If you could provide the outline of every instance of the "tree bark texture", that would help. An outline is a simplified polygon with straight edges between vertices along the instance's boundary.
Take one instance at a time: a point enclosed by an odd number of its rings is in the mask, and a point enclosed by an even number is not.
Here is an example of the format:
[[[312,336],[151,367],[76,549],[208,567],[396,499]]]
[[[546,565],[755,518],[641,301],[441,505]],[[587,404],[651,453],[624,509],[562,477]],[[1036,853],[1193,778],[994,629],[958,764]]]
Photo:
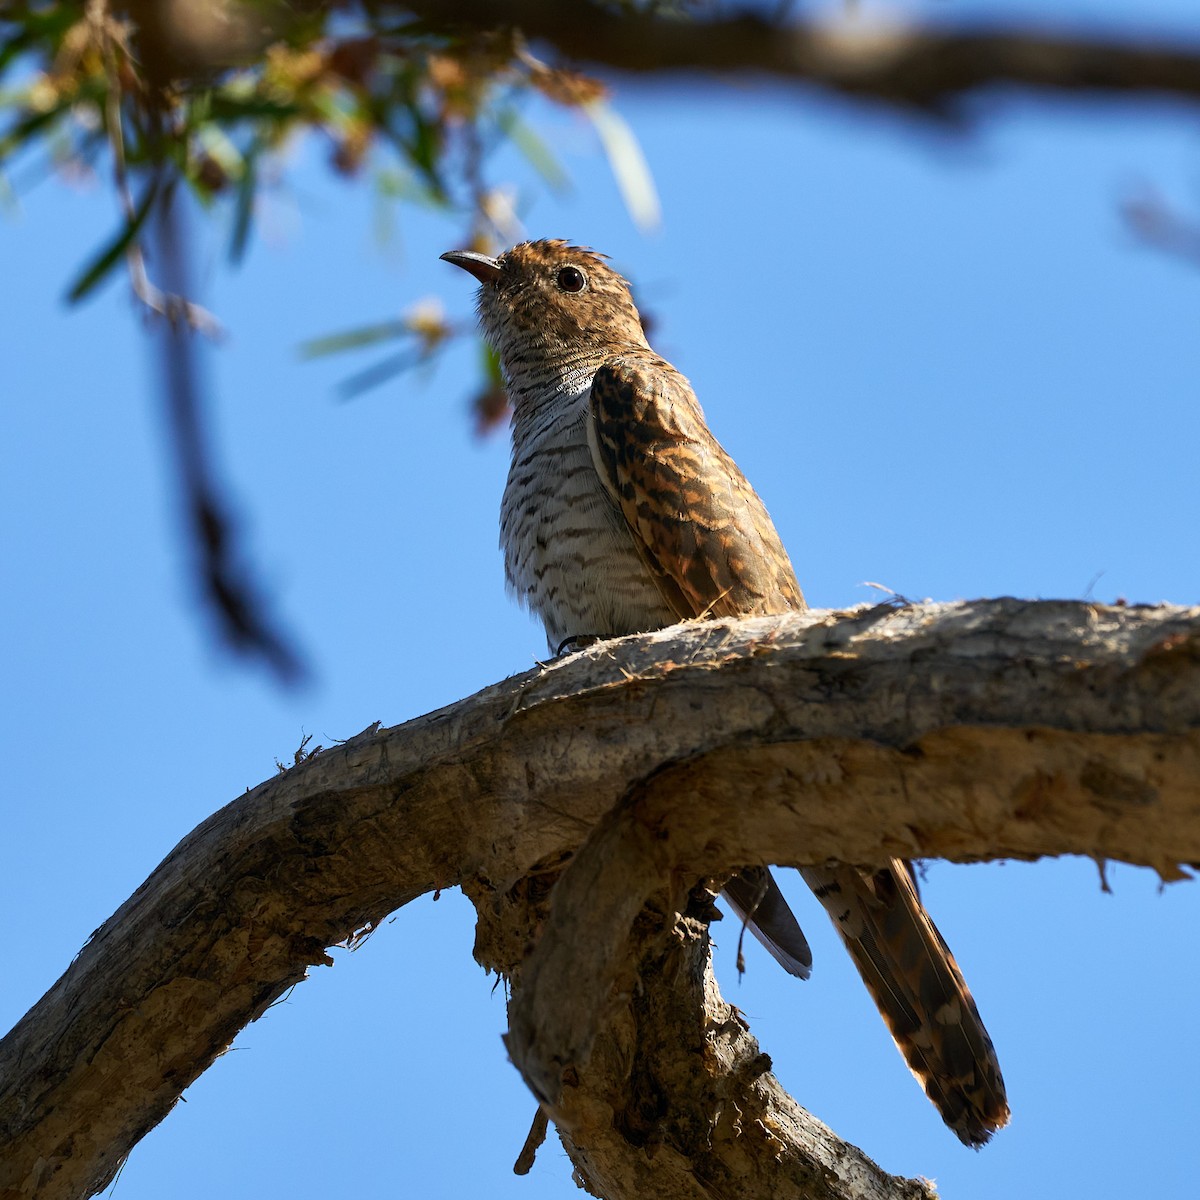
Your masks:
[[[696,883],[746,864],[881,863],[893,855],[964,860],[1074,853],[1149,865],[1171,880],[1200,858],[1200,609],[1002,600],[694,623],[592,647],[397,728],[371,728],[247,792],[194,830],[88,943],[55,985],[0,1044],[0,1199],[86,1197],[108,1184],[126,1154],[237,1035],[326,953],[424,892],[461,884],[479,910],[476,958],[511,979],[509,1053],[557,1125],[583,1184],[611,1200],[632,1196],[920,1197],[928,1185],[888,1176],[783,1094],[739,1015],[721,999],[709,970],[706,934],[711,899]]]

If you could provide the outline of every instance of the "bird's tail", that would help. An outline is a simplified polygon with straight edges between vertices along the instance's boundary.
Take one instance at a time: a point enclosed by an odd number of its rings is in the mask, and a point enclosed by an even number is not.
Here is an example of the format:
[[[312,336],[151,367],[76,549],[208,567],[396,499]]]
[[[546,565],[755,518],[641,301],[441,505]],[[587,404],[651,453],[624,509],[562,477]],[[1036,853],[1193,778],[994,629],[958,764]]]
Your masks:
[[[811,972],[812,956],[808,943],[792,911],[767,867],[750,867],[741,871],[726,882],[722,893],[737,916],[784,969],[794,976],[807,980]]]
[[[1005,1089],[995,1051],[965,981],[949,949],[921,903],[908,863],[895,858],[887,868],[870,874],[848,866],[804,869],[800,872],[832,918],[906,1062],[949,1127],[969,1146],[980,1147],[1010,1119]]]

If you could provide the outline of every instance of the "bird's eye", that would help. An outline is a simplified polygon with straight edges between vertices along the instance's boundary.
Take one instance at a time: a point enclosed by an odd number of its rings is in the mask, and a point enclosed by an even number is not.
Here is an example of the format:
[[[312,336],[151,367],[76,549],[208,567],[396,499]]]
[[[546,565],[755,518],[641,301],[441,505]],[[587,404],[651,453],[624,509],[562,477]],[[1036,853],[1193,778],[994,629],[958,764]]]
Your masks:
[[[577,293],[583,290],[587,281],[583,272],[574,266],[568,266],[560,269],[557,274],[556,279],[557,286],[562,290],[569,293]]]

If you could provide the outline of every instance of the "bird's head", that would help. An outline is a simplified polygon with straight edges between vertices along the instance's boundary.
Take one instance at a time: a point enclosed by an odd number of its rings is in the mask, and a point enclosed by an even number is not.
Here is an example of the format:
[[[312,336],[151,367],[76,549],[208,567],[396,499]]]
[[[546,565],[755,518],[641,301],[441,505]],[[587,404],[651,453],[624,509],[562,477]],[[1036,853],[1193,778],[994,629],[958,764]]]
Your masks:
[[[440,257],[470,272],[480,283],[477,304],[483,334],[499,355],[509,380],[561,367],[573,370],[585,362],[599,362],[624,349],[648,345],[627,282],[595,252],[557,239],[520,243],[495,258],[470,251],[450,251]]]

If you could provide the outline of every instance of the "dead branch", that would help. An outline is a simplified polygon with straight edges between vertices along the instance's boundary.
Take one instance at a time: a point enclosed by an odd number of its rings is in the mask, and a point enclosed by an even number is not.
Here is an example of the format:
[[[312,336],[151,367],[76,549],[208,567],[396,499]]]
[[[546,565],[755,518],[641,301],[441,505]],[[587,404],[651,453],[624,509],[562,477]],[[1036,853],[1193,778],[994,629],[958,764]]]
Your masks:
[[[695,624],[600,645],[399,727],[368,730],[251,790],[195,829],[91,940],[63,976],[0,1045],[0,1197],[81,1197],[105,1187],[125,1155],[237,1034],[336,944],[426,891],[462,884],[481,913],[476,957],[513,978],[512,1053],[559,1121],[580,1177],[612,1200],[640,1192],[665,1197],[724,1194],[724,1171],[783,1196],[917,1196],[920,1185],[890,1178],[788,1099],[707,973],[703,904],[689,891],[699,878],[749,863],[881,862],[894,854],[970,859],[1076,853],[1154,866],[1168,879],[1200,857],[1200,610],[1006,600]],[[555,871],[583,846],[575,862],[551,891]]]

